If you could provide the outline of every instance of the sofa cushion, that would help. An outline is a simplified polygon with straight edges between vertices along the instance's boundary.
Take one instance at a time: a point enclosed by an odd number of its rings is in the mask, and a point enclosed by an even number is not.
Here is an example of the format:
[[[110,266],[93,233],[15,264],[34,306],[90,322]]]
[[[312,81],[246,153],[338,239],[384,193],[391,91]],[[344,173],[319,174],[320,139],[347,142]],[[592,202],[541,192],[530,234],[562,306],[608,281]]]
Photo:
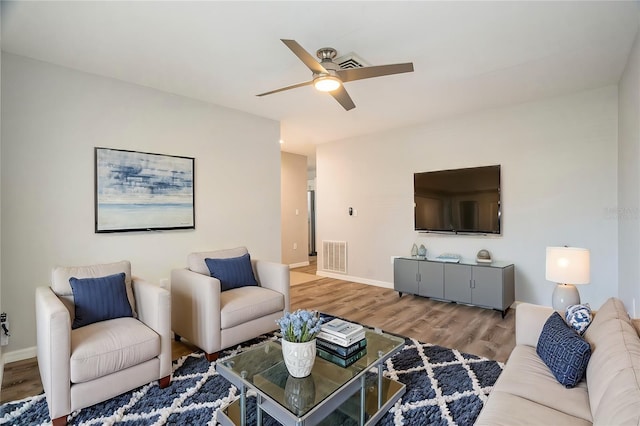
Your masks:
[[[126,295],[125,278],[125,273],[123,272],[117,274],[94,278],[77,278],[73,277],[69,280],[73,291],[75,310],[75,317],[72,325],[72,329],[77,328],[101,321],[123,317],[133,317],[132,311]]]
[[[640,377],[633,372],[640,370],[640,338],[628,319],[602,316],[606,319],[599,321],[600,311],[597,312],[592,325],[585,334],[593,347],[592,355],[586,373],[587,382],[589,386],[589,397],[592,411],[594,415],[594,421],[606,422],[607,418],[604,414],[610,406],[606,401],[632,401],[638,398],[637,393],[624,391],[628,387],[626,374],[632,375],[636,381],[636,386],[639,386]],[[591,333],[591,328],[597,326],[595,333]]]
[[[221,311],[221,328],[225,329],[277,312],[284,310],[284,297],[282,294],[272,290],[256,286],[248,286],[229,290],[221,293],[220,297]],[[274,330],[277,326],[274,321]]]
[[[89,381],[141,363],[160,355],[160,338],[158,334],[138,320],[128,317],[99,322],[73,330],[71,336],[70,378],[72,383],[80,383]]]
[[[580,381],[574,388],[566,388],[560,384],[545,364],[536,353],[536,348],[526,345],[518,345],[513,350],[510,356],[506,367],[500,375],[494,387],[494,391],[506,392],[522,398],[581,419],[591,422],[592,416],[589,404],[589,398],[586,380]]]
[[[61,266],[55,267],[52,271],[51,289],[59,296],[72,296],[73,293],[69,281],[70,277],[83,278],[93,278],[111,275],[121,272],[125,272],[125,280],[127,295],[134,317],[137,316],[135,308],[135,300],[132,287],[131,265],[129,261],[122,261],[106,264],[99,264],[87,266],[73,266],[69,267]]]
[[[474,425],[475,426],[502,426],[525,425],[551,425],[574,426],[591,426],[591,422],[579,417],[575,417],[562,411],[539,404],[524,397],[514,395],[494,389],[491,393]]]
[[[619,371],[611,380],[611,384],[601,399],[597,409],[594,414],[594,424],[603,426],[608,425],[640,425],[640,367],[628,368]]]
[[[585,339],[592,344],[597,341],[602,337],[608,335],[611,331],[607,324],[609,320],[620,320],[623,322],[632,323],[626,311],[623,302],[615,298],[610,298],[605,302],[595,314],[591,324],[584,334]]]
[[[205,258],[205,262],[209,270],[212,277],[217,278],[220,282],[222,292],[223,291],[246,286],[257,286],[257,284],[252,267],[249,252],[239,257],[220,259]]]
[[[573,305],[568,307],[566,311],[565,318],[566,322],[577,332],[582,335],[590,325],[592,318],[591,308],[590,308],[589,304],[580,304],[578,305]]]
[[[554,312],[549,318],[545,324],[538,341],[537,349],[537,353],[548,367],[559,382],[566,387],[574,387],[583,378],[591,353],[590,345],[569,326],[566,323],[558,313]]]
[[[205,275],[209,276],[210,272],[205,262],[205,258],[220,259],[238,257],[248,253],[247,247],[239,247],[231,249],[226,249],[214,251],[196,252],[189,254],[187,260],[189,270]]]

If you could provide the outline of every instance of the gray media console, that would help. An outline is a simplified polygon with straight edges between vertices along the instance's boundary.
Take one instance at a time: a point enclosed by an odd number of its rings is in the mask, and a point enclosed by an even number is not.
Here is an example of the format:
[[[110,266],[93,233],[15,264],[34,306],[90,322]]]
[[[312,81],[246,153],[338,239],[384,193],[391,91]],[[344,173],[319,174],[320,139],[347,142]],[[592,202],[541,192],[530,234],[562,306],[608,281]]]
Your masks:
[[[427,259],[402,257],[394,259],[394,289],[399,292],[399,296],[405,293],[447,301],[474,305],[499,310],[504,318],[507,310],[515,300],[514,275],[514,265],[503,262],[495,262],[488,264],[462,262],[458,263],[450,263]]]

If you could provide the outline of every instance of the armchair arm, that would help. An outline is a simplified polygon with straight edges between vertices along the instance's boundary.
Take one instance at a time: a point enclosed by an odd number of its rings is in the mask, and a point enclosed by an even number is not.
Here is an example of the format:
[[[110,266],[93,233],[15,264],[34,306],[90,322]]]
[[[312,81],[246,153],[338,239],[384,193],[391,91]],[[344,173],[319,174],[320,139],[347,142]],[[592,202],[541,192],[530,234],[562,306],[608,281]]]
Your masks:
[[[214,353],[221,349],[220,283],[218,279],[185,269],[174,269],[171,273],[171,299],[172,307],[171,322],[173,331],[178,335],[184,337],[192,343],[207,353]]]
[[[167,376],[171,374],[172,353],[171,348],[171,304],[170,295],[168,291],[160,287],[138,278],[134,277],[132,280],[132,285],[135,296],[137,314],[139,320],[159,334],[160,338],[161,351],[159,356],[160,362],[160,367],[159,378]]]
[[[278,263],[259,260],[255,260],[255,268],[257,279],[261,286],[278,292],[284,295],[285,301],[285,311],[290,311],[290,273],[288,265]]]
[[[536,347],[540,334],[547,319],[553,312],[552,308],[544,306],[525,303],[519,303],[516,309],[516,345],[527,345]]]
[[[71,324],[69,311],[55,293],[48,287],[37,287],[35,294],[35,302],[37,333],[37,359],[43,387],[47,396],[47,402],[52,419],[67,415],[71,412],[70,389],[70,370]]]

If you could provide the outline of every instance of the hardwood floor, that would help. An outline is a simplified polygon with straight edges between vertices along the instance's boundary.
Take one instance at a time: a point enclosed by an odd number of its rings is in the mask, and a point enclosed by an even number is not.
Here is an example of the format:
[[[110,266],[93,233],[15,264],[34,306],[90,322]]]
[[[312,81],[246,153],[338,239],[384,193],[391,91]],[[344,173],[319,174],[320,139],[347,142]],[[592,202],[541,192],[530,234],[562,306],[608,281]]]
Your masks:
[[[422,342],[431,343],[505,362],[515,345],[515,313],[511,308],[504,319],[498,311],[432,300],[410,295],[399,297],[397,292],[389,289],[335,279],[320,277],[316,280],[291,287],[291,309],[313,309],[387,331],[416,339]],[[5,364],[0,403],[40,394],[42,390],[36,358]],[[198,349],[186,343],[173,341],[172,355],[175,360]],[[310,265],[294,269],[300,272],[316,274],[315,258],[311,258]]]

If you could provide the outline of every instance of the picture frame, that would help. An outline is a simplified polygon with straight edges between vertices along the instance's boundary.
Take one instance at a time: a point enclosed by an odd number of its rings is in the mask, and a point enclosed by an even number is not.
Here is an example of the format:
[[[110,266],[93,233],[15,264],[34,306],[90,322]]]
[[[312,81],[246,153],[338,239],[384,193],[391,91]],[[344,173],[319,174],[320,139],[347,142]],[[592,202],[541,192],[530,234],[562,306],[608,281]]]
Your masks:
[[[195,229],[195,158],[189,157],[133,151],[99,147],[95,147],[95,233]]]

